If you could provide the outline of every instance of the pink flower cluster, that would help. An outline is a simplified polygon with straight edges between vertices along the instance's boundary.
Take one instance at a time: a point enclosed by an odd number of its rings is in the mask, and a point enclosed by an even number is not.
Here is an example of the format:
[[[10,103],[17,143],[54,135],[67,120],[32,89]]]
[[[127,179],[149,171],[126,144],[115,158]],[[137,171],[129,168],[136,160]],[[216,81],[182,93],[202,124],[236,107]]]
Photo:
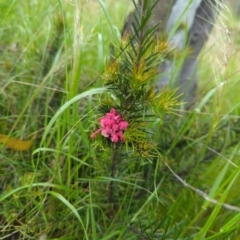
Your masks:
[[[111,109],[110,112],[105,114],[105,116],[100,118],[99,121],[101,126],[102,127],[92,134],[91,133],[91,138],[94,138],[97,134],[101,132],[102,136],[107,137],[105,138],[110,138],[112,142],[124,141],[123,130],[125,130],[128,126],[128,122],[123,120],[122,116],[120,114],[119,115],[115,109]]]

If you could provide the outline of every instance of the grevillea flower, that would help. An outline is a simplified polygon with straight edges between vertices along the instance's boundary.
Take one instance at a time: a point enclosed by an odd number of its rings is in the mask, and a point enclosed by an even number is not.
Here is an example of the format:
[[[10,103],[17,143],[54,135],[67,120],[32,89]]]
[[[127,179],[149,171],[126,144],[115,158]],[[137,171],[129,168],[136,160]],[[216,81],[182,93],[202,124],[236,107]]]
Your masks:
[[[111,141],[116,143],[117,142],[121,141],[123,142],[124,141],[124,137],[123,132],[128,126],[129,125],[127,121],[124,121],[121,115],[117,113],[117,111],[116,110],[112,108],[109,113],[106,113],[105,116],[100,118],[99,120],[101,128],[96,131],[92,134],[91,133],[91,138],[94,138],[97,134],[101,132],[102,136],[107,137],[105,138],[110,138]]]

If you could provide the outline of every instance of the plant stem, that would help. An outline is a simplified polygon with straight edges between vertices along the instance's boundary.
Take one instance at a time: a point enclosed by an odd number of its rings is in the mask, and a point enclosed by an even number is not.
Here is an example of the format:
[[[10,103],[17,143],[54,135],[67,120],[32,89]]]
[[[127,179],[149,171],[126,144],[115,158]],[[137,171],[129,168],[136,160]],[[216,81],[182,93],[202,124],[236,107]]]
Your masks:
[[[110,177],[113,179],[115,176],[116,159],[118,154],[119,146],[119,144],[114,144],[114,151],[111,164],[111,168],[110,173],[111,171]],[[114,201],[114,185],[113,187],[114,182],[112,179],[110,183],[109,186],[109,188],[108,203],[112,205],[113,205],[113,207],[115,206]]]

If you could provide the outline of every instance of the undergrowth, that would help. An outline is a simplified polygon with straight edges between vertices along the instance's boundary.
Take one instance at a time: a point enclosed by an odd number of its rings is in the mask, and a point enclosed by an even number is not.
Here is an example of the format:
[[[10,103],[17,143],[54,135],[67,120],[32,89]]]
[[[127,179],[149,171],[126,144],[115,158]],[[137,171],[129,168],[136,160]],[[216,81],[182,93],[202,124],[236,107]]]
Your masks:
[[[186,109],[179,99],[180,108],[173,100],[176,111],[158,110],[156,117],[152,105],[148,110],[140,107],[138,114],[125,111],[121,101],[128,107],[127,94],[130,89],[125,89],[127,95],[121,96],[117,91],[119,99],[114,98],[115,91],[111,81],[106,85],[106,75],[110,61],[110,42],[117,48],[116,62],[123,58],[123,64],[129,64],[127,56],[133,56],[137,50],[131,51],[135,43],[121,46],[120,31],[129,6],[129,1],[76,0],[72,1],[57,0],[45,1],[6,1],[0,0],[1,23],[0,28],[0,66],[1,89],[0,102],[0,133],[19,139],[34,139],[32,147],[27,151],[16,151],[1,144],[0,161],[0,239],[97,239],[236,239],[240,238],[239,225],[240,213],[238,188],[239,180],[239,137],[240,131],[238,86],[239,82],[239,53],[238,20],[223,10],[208,44],[201,55],[199,67],[200,90],[196,104],[190,109]],[[93,139],[89,137],[99,126],[98,118],[109,112],[113,107],[133,127],[134,118],[138,120],[132,135],[124,130],[125,141],[120,142],[122,150],[115,160],[114,175],[111,170],[114,151],[114,143],[100,135]],[[141,146],[135,141],[137,129],[150,151],[139,151]],[[145,89],[151,95],[151,82]],[[120,68],[121,72],[128,76],[127,70]],[[137,104],[135,99],[132,94],[132,102]]]

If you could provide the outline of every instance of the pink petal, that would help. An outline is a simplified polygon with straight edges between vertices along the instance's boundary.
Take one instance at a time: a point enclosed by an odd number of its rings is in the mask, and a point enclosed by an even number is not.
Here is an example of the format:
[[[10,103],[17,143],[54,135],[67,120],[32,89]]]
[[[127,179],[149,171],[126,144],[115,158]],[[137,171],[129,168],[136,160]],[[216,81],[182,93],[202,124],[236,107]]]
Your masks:
[[[118,134],[118,138],[119,136],[120,140],[124,142],[125,141],[124,136],[122,132],[123,131],[119,131]]]
[[[99,120],[100,124],[102,127],[106,127],[108,122],[108,119],[104,118],[106,117],[101,117]]]
[[[105,117],[106,115],[106,119],[110,120],[108,119],[114,119],[114,115],[110,113],[106,113]]]
[[[119,131],[119,125],[118,124],[114,124],[112,127],[112,131],[114,132]]]
[[[119,115],[118,115],[114,117],[114,119],[118,124],[121,120],[122,122],[122,117]]]
[[[106,127],[107,128],[102,128],[101,131],[102,136],[107,137],[109,137],[112,132],[112,130],[110,128]]]
[[[115,122],[112,118],[110,121],[109,119],[107,124],[111,129],[115,124]]]
[[[129,125],[127,121],[121,121],[119,124],[120,131],[121,130],[125,130],[128,126]]]
[[[118,134],[112,134],[111,139],[112,142],[118,142]]]
[[[108,127],[112,128],[111,127],[115,124],[115,121],[112,119],[111,119],[104,118],[100,119],[100,124],[103,128]]]
[[[112,108],[110,111],[111,114],[116,115],[117,115],[117,111],[116,110]]]

